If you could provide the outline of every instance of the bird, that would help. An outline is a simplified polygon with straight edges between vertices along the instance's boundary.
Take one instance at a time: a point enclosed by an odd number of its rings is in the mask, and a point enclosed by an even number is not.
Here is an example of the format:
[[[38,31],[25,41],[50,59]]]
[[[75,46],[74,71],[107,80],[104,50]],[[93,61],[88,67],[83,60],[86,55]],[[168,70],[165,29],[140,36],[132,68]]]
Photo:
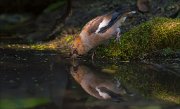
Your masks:
[[[101,15],[96,17],[88,22],[82,29],[79,35],[76,36],[72,44],[71,49],[71,56],[74,58],[78,56],[83,55],[90,51],[92,49],[99,45],[108,40],[114,36],[116,36],[116,40],[117,42],[120,38],[120,35],[121,31],[120,26],[121,26],[124,21],[125,23],[126,18],[131,15],[137,12],[135,11],[131,11],[126,8],[119,7],[113,11],[106,14]]]
[[[130,95],[130,92],[119,82],[121,81],[113,81],[110,77],[109,75],[105,75],[104,73],[96,71],[89,67],[85,65],[81,64],[77,64],[72,66],[71,65],[70,72],[72,76],[75,80],[82,88],[86,92],[90,95],[98,99],[105,100],[110,100],[119,102],[123,102],[125,100],[124,96],[129,95]]]

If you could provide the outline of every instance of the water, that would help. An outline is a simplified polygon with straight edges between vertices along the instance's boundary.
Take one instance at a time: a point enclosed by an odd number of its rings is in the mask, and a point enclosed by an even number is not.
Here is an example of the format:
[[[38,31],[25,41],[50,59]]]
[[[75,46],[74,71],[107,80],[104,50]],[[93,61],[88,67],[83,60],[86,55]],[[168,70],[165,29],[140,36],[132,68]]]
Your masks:
[[[0,49],[0,109],[81,109],[79,108],[86,109],[180,109],[180,105],[178,105],[180,98],[180,64],[171,62],[172,63],[155,63],[157,64],[149,63],[124,63],[120,62],[115,64],[100,61],[93,64],[85,60],[77,61],[71,61],[52,51],[34,51],[32,50],[20,51],[9,49]]]

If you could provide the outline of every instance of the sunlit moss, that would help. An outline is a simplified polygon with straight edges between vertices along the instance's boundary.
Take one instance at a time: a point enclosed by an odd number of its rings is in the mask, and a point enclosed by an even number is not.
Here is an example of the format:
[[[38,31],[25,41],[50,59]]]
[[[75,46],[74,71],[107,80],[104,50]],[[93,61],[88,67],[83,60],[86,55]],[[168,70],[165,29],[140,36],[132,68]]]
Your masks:
[[[70,35],[65,37],[64,37],[60,39],[60,43],[65,44],[68,46],[70,46],[72,44],[74,37],[75,36]]]
[[[119,43],[117,43],[112,40],[109,45],[105,47],[103,46],[99,47],[97,50],[97,55],[101,56],[103,55],[106,57],[115,57],[122,58],[126,60],[128,60],[134,58],[139,58],[144,56],[144,54],[145,54],[168,48],[175,50],[180,49],[180,19],[159,18],[158,18],[156,18],[152,20],[139,25],[128,32],[122,35]]]
[[[25,49],[40,50],[52,50],[59,51],[63,53],[69,53],[70,51],[70,47],[73,41],[74,37],[71,35],[68,36],[56,39],[47,43],[43,43],[31,44],[12,44],[4,45],[0,45],[0,48],[4,48],[19,49]]]
[[[70,50],[74,37],[75,36],[69,35],[68,36],[62,37],[51,42],[49,43],[53,45],[54,45],[56,50],[60,51],[61,53],[65,53],[66,54],[70,52]]]
[[[39,50],[54,49],[53,48],[52,46],[49,46],[41,44],[35,44],[37,45],[32,45],[31,44],[30,49]],[[51,49],[51,47],[52,47],[52,48]]]
[[[7,48],[16,49],[23,50],[24,48],[24,50],[28,49],[37,50],[53,50],[55,49],[51,46],[44,44],[34,44],[30,45],[20,44],[9,44],[7,45],[1,45],[0,48]]]

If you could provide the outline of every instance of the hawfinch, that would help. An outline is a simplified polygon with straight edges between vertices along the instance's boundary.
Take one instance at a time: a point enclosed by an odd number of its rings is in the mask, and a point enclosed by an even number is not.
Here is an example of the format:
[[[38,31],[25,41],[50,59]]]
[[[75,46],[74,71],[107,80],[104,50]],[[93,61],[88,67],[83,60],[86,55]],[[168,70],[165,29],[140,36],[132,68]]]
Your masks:
[[[121,25],[129,15],[136,13],[136,11],[131,11],[120,8],[117,9],[109,13],[99,16],[98,16],[87,23],[83,28],[79,35],[80,36],[77,36],[73,42],[71,50],[71,53],[72,57],[76,57],[79,55],[83,55],[87,53],[88,51],[106,41],[114,36],[116,36],[116,40],[119,40],[120,36],[120,32],[121,32],[120,28],[119,28]]]

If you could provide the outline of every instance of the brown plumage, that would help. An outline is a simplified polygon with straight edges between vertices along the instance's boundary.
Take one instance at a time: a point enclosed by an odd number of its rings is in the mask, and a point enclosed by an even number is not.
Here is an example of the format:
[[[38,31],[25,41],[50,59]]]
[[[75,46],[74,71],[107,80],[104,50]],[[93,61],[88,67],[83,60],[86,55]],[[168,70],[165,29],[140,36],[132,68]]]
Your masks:
[[[121,25],[125,20],[127,16],[136,12],[134,11],[127,11],[127,10],[123,13],[118,9],[116,9],[116,10],[107,14],[100,16],[97,17],[88,22],[83,28],[80,34],[75,39],[72,45],[72,56],[75,57],[79,55],[83,55],[87,53],[90,50],[95,47],[111,38],[111,37],[116,36],[116,40],[119,40],[120,36],[120,28],[119,28]]]

